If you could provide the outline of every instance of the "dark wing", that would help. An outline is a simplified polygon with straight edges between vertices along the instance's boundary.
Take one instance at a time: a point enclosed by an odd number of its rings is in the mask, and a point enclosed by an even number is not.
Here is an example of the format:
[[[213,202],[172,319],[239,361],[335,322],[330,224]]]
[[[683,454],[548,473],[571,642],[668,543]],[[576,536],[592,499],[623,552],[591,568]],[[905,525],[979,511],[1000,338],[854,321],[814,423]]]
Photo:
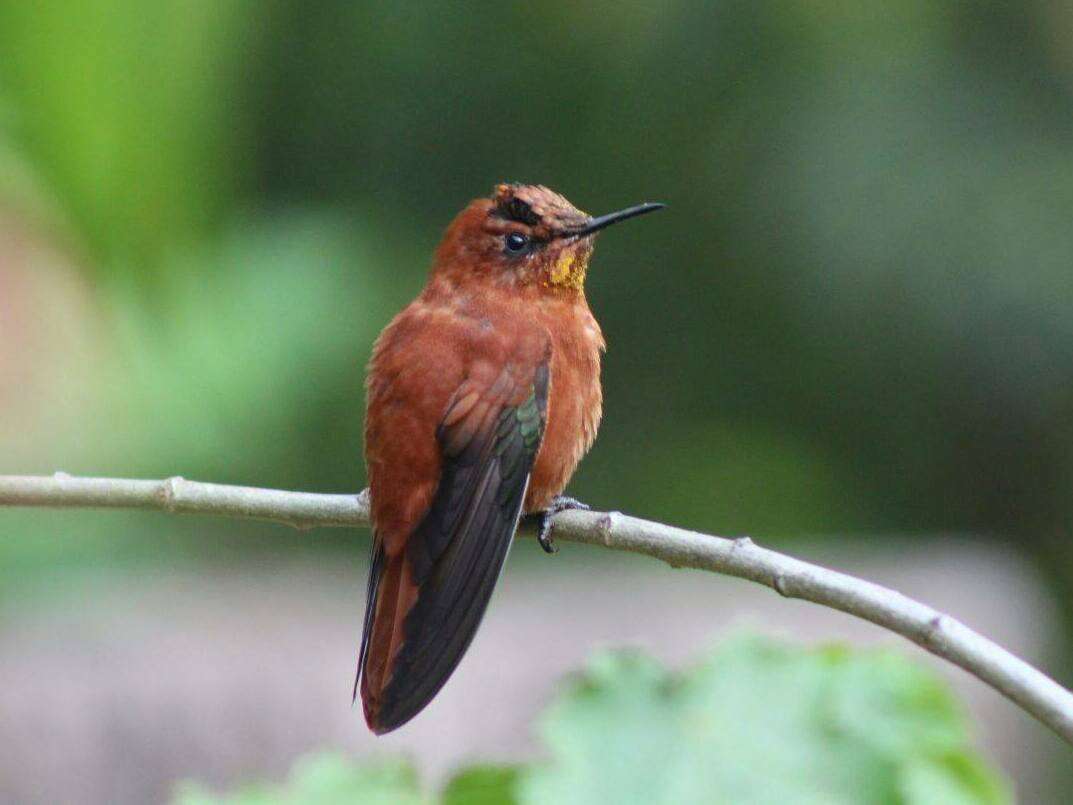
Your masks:
[[[378,539],[373,539],[371,547],[370,566],[367,585],[366,608],[363,623],[363,636],[361,644],[358,664],[359,672],[359,678],[355,679],[353,696],[356,700],[361,668],[364,668],[369,648],[376,606],[379,584],[384,568],[385,552],[382,544]]]
[[[410,720],[435,696],[457,666],[477,630],[503,566],[520,517],[532,467],[543,436],[548,398],[549,367],[545,361],[533,373],[531,383],[519,390],[509,368],[487,390],[460,390],[437,432],[443,459],[441,479],[429,510],[408,541],[402,557],[408,564],[409,582],[416,587],[416,601],[402,615],[401,640],[386,640],[390,656],[378,658],[386,670],[381,690],[362,689],[367,720],[377,733],[387,732]],[[367,614],[362,650],[362,668],[369,659],[369,639],[376,627]],[[370,581],[370,606],[375,605],[376,582]]]

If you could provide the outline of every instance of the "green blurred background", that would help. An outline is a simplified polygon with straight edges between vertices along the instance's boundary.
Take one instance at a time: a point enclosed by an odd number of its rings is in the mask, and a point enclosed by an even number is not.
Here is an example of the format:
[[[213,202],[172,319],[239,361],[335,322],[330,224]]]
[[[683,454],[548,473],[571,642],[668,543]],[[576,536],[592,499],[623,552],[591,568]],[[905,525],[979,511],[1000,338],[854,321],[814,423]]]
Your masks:
[[[363,365],[377,331],[422,287],[432,249],[453,213],[503,179],[548,184],[593,214],[652,199],[668,203],[667,212],[602,237],[587,288],[610,345],[605,365],[606,414],[599,441],[570,490],[591,504],[789,548],[823,534],[881,547],[953,532],[1012,546],[1032,564],[1060,616],[1048,670],[1073,684],[1065,639],[1073,635],[1073,225],[1073,10],[1057,0],[847,3],[818,0],[620,3],[392,4],[282,0],[0,1],[0,472],[184,477],[308,490],[359,490]],[[56,570],[207,563],[239,569],[265,551],[303,551],[347,560],[364,552],[364,533],[266,539],[267,526],[131,516],[11,512],[2,516],[0,611],[52,596]],[[525,574],[536,557],[524,554],[515,568]]]

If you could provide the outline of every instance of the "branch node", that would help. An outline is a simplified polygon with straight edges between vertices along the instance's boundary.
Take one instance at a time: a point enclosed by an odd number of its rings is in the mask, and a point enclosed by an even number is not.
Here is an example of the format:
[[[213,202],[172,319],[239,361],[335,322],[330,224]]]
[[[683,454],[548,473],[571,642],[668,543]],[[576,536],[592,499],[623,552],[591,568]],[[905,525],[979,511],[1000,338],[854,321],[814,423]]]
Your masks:
[[[621,513],[617,511],[609,511],[602,516],[599,520],[597,526],[601,541],[606,547],[611,547],[613,543],[613,536],[615,520]]]
[[[791,593],[788,587],[786,576],[782,573],[776,573],[772,579],[772,587],[777,593],[784,597],[791,597]]]
[[[754,546],[755,544],[749,536],[743,536],[733,540],[733,547],[735,550],[740,549],[746,549]]]
[[[161,503],[163,508],[170,513],[176,512],[177,508],[178,485],[185,480],[180,476],[173,476],[166,479],[162,485],[160,492]]]
[[[937,614],[929,620],[927,625],[922,634],[922,642],[929,647],[934,647],[939,641],[938,639],[946,629],[946,616]]]
[[[53,478],[57,480],[68,480],[72,478],[70,474],[64,471],[55,471],[53,474]]]

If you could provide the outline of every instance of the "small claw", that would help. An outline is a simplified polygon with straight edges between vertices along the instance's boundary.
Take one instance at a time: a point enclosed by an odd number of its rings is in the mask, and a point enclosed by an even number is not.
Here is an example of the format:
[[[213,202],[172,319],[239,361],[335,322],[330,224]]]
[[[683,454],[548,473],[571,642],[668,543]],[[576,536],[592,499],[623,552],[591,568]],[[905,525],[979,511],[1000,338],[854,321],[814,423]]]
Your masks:
[[[558,552],[558,548],[555,544],[552,535],[552,524],[551,520],[552,516],[548,511],[542,514],[537,538],[540,546],[546,554],[554,554]]]
[[[574,498],[566,496],[556,496],[551,502],[550,506],[541,514],[537,539],[542,549],[549,554],[558,553],[558,548],[555,544],[552,535],[552,518],[560,512],[568,510],[589,510],[590,506]]]

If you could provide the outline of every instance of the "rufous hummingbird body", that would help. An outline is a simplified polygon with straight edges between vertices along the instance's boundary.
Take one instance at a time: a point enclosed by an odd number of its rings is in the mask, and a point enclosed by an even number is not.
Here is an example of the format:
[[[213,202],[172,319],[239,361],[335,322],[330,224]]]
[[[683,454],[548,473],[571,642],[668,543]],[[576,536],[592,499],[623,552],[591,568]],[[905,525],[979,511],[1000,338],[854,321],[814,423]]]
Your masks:
[[[596,234],[609,225],[661,208],[650,202],[596,218],[580,211],[562,196],[540,185],[500,184],[491,197],[474,200],[450,224],[436,252],[428,283],[418,297],[389,323],[376,342],[368,369],[365,447],[374,534],[366,610],[355,693],[360,689],[367,725],[378,734],[398,728],[423,709],[446,682],[470,644],[482,619],[522,514],[540,515],[539,543],[551,553],[550,515],[580,503],[560,495],[595,438],[602,411],[600,367],[605,340],[585,298],[584,284]]]

